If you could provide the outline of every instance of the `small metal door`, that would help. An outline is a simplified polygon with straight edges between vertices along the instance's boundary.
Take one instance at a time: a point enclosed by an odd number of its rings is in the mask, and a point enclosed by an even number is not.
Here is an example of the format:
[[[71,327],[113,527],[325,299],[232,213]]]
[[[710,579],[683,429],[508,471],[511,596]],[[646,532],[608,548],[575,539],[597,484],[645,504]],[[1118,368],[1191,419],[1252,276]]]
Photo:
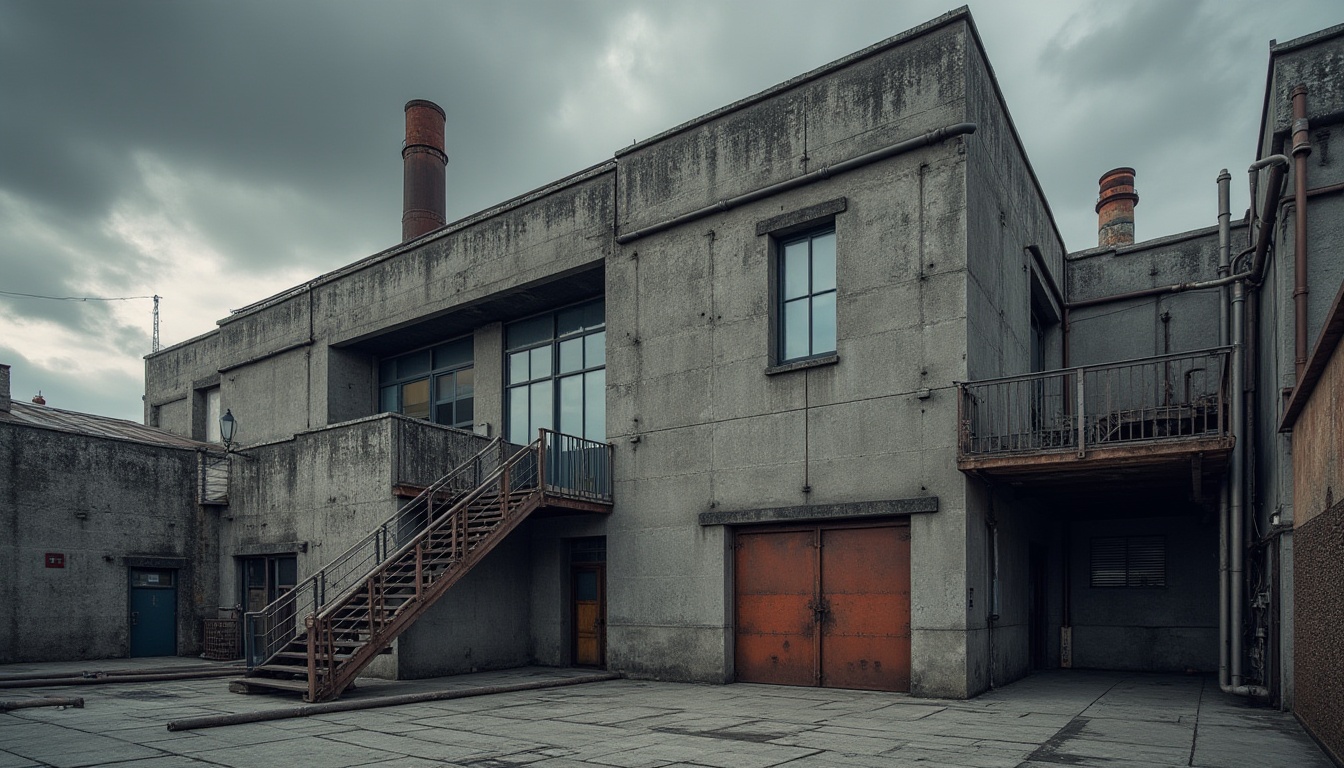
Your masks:
[[[129,599],[129,655],[133,657],[172,656],[177,654],[176,629],[176,571],[170,570],[132,568],[130,572]]]

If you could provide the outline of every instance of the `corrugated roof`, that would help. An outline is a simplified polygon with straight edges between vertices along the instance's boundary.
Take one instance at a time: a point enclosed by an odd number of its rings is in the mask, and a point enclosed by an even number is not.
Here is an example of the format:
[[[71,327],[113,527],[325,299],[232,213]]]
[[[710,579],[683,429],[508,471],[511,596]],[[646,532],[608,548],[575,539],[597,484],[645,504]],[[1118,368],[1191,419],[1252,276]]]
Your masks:
[[[51,407],[12,400],[10,412],[0,411],[0,423],[18,424],[70,433],[185,449],[203,449],[222,450],[221,446],[188,439],[160,429],[121,419],[64,410]]]

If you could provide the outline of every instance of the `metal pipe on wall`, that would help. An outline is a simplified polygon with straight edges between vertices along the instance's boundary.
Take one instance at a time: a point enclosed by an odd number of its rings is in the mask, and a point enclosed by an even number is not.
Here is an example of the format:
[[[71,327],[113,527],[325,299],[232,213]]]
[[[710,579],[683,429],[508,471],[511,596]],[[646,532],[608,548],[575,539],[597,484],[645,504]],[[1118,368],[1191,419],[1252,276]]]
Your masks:
[[[1294,282],[1295,382],[1300,381],[1307,363],[1307,312],[1308,306],[1306,197],[1307,193],[1307,158],[1311,153],[1306,114],[1306,86],[1300,84],[1292,91],[1293,131],[1292,153],[1294,160],[1295,220],[1294,239]]]
[[[1229,602],[1229,565],[1231,480],[1229,476],[1225,481],[1219,495],[1219,684],[1224,687],[1230,685],[1229,629],[1230,625]],[[1218,198],[1219,276],[1228,277],[1231,270],[1230,247],[1230,174],[1224,168],[1217,178]],[[1230,300],[1228,287],[1222,287],[1219,291],[1219,345],[1228,345],[1230,333]]]

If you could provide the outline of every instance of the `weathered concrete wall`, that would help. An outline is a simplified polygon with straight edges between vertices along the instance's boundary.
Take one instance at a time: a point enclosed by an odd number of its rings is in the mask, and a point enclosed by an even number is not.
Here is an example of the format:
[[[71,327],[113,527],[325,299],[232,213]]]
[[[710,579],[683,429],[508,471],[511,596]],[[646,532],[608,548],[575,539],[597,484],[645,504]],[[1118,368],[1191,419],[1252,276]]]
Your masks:
[[[215,572],[208,564],[215,555],[215,513],[196,505],[197,452],[0,423],[0,599],[0,662],[75,660],[126,656],[129,652],[129,571],[125,557],[154,558],[177,570],[177,651],[182,656],[201,652],[203,619],[215,617],[218,604]],[[46,568],[44,555],[50,551],[65,555],[64,568]]]
[[[976,140],[967,144],[971,156],[967,164],[967,276],[964,300],[968,323],[967,376],[971,381],[1029,372],[1030,366],[1031,281],[1037,262],[1026,249],[1036,247],[1049,274],[1039,277],[1063,287],[1065,249],[1046,202],[1021,145],[987,63],[980,57],[969,57],[967,71],[967,106],[969,118],[977,124]],[[1058,366],[1060,358],[1057,326],[1047,336],[1046,368]]]
[[[251,460],[234,458],[228,511],[221,526],[218,571],[225,604],[241,603],[238,557],[266,554],[296,554],[299,580],[306,578],[393,515],[405,500],[392,496],[393,484],[426,485],[483,448],[486,441],[467,433],[392,414],[387,414],[298,434],[291,439],[246,449]],[[481,643],[478,624],[453,621],[452,616],[510,612],[512,623],[527,625],[526,600],[497,602],[495,596],[525,582],[525,569],[498,567],[501,561],[520,561],[519,556],[488,557],[485,569],[454,589],[445,604],[436,605],[425,617],[435,629],[431,634],[415,631],[402,638],[394,656],[378,658],[370,670],[375,674],[421,676],[444,670],[461,671],[458,661],[471,657],[480,668],[517,665],[518,654],[502,642],[495,657]]]
[[[1257,506],[1253,511],[1264,528],[1271,513],[1280,510],[1286,519],[1294,516],[1293,457],[1295,450],[1286,435],[1276,432],[1283,405],[1282,391],[1295,385],[1294,256],[1295,247],[1294,207],[1285,207],[1263,287],[1257,292],[1262,320],[1258,336],[1259,364],[1256,394],[1257,436],[1256,452],[1267,459],[1256,469]],[[1344,36],[1336,32],[1332,35],[1312,35],[1273,47],[1265,117],[1258,154],[1291,153],[1292,106],[1291,91],[1300,84],[1307,87],[1306,105],[1313,151],[1307,159],[1307,188],[1326,187],[1344,182],[1344,164],[1340,157],[1342,128],[1344,124]],[[1336,290],[1344,279],[1344,261],[1338,258],[1339,244],[1344,242],[1344,196],[1337,193],[1310,197],[1307,206],[1307,281],[1307,351],[1320,334]],[[1290,177],[1285,199],[1292,200],[1294,180]],[[1261,196],[1263,200],[1266,174],[1261,175]]]
[[[219,331],[212,331],[203,335],[145,357],[145,423],[185,437],[194,437],[194,418],[199,416],[195,395],[196,388],[204,386],[218,377],[219,359]]]
[[[217,377],[224,407],[232,410],[242,426],[238,441],[248,445],[288,438],[296,432],[377,412],[374,367],[377,355],[394,354],[470,333],[478,326],[488,327],[510,311],[520,316],[546,308],[549,298],[535,286],[599,266],[610,251],[614,175],[609,162],[452,225],[434,235],[362,260],[222,320],[218,331],[147,357],[147,403],[156,406],[163,429],[190,436],[198,413],[190,406],[195,389]]]
[[[1029,372],[1031,365],[1032,276],[1043,289],[1046,320],[1063,312],[1046,286],[1063,284],[1065,248],[987,63],[981,56],[969,56],[966,70],[968,118],[979,126],[973,141],[967,141],[964,286],[958,300],[966,310],[965,381]],[[965,530],[966,542],[964,596],[966,636],[965,696],[1020,678],[1029,671],[1027,561],[1036,520],[1029,507],[992,499],[984,488],[968,481]],[[1060,364],[1059,325],[1046,326],[1046,368]],[[991,524],[998,527],[999,618],[993,619],[995,545]],[[955,417],[954,388],[938,392]],[[1039,251],[1046,274],[1041,271],[1029,248]],[[933,257],[924,258],[921,269],[937,268]],[[955,424],[948,424],[948,436],[955,435]]]
[[[528,536],[525,525],[509,535],[408,630],[397,642],[398,679],[411,679],[521,666],[531,663],[530,620],[530,572]]]
[[[1205,671],[1217,669],[1218,586],[1217,519],[1175,515],[1167,517],[1079,520],[1070,522],[1070,569],[1074,667],[1146,671],[1184,671],[1187,667]],[[1090,583],[1091,541],[1094,537],[1164,536],[1166,541],[1166,588],[1093,588]]]
[[[937,495],[944,511],[912,520],[912,594],[916,692],[967,695],[961,597],[965,546],[962,476],[955,470],[953,381],[965,374],[965,155],[957,139],[635,241],[608,263],[608,434],[616,444],[616,510],[607,526],[610,570],[609,658],[612,666],[638,675],[719,682],[732,679],[731,536],[721,526],[696,527],[698,513]],[[676,214],[964,119],[967,26],[959,22],[716,114],[619,155],[620,231],[649,226]],[[770,285],[773,244],[756,226],[772,218],[840,200],[844,209],[833,216],[837,242],[837,362],[772,374]]]
[[[1219,343],[1219,289],[1209,289],[1113,302],[1071,310],[1068,338],[1071,365],[1090,365],[1216,347]],[[1185,282],[1217,279],[1218,275],[1218,238],[1215,226],[1114,249],[1093,249],[1069,254],[1067,265],[1067,294],[1070,301],[1082,301]],[[1244,225],[1239,224],[1232,229],[1233,255],[1241,250],[1246,236]],[[1209,194],[1213,200],[1217,188],[1210,183]]]

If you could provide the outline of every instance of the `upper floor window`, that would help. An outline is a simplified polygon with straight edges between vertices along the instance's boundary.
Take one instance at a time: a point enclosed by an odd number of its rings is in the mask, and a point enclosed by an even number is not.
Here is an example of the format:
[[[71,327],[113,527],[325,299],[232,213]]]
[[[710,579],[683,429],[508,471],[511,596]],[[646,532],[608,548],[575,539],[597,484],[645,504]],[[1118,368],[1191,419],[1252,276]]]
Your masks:
[[[380,410],[428,420],[448,426],[471,429],[474,417],[474,379],[472,337],[467,337],[384,360],[380,364],[379,386]]]
[[[205,442],[219,444],[223,442],[220,429],[220,419],[222,415],[221,404],[221,389],[217,386],[206,390],[204,394],[205,404]]]
[[[779,241],[778,249],[778,293],[779,299],[778,318],[779,362],[789,362],[836,352],[836,238],[834,226]]]
[[[523,445],[535,439],[539,429],[551,429],[592,440],[605,441],[605,330],[604,301],[600,299],[509,324],[506,328],[506,365],[507,435],[510,442]]]

